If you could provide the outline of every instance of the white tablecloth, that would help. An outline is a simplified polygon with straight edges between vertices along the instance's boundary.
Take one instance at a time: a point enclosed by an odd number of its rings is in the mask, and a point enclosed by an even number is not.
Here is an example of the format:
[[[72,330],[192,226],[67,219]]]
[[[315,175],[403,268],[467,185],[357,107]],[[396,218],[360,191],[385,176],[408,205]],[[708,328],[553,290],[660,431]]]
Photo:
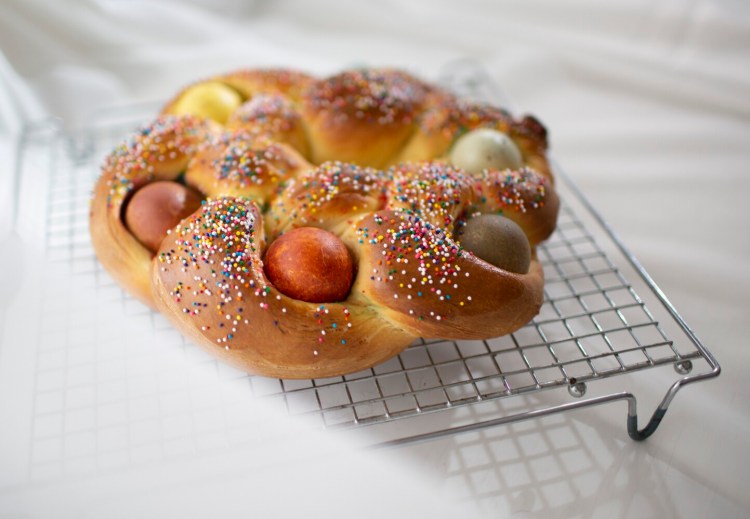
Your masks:
[[[661,429],[643,445],[624,439],[622,413],[603,413],[605,422],[586,422],[572,414],[564,423],[589,450],[586,481],[545,483],[543,463],[554,481],[555,463],[565,462],[566,448],[555,444],[543,456],[522,425],[491,433],[468,446],[459,436],[392,451],[334,453],[326,463],[305,453],[330,448],[326,435],[295,446],[274,445],[273,454],[241,452],[253,470],[249,474],[207,457],[182,459],[181,464],[133,473],[108,474],[104,487],[91,477],[63,484],[32,485],[14,480],[9,465],[0,456],[0,517],[182,517],[270,515],[352,516],[623,517],[747,517],[750,513],[750,416],[747,348],[750,281],[750,204],[746,203],[750,174],[750,4],[741,0],[520,1],[382,1],[378,2],[195,0],[189,2],[105,0],[73,1],[7,0],[0,5],[0,94],[3,220],[0,232],[10,233],[14,140],[25,122],[56,114],[70,130],[85,124],[92,112],[103,106],[166,98],[180,86],[197,78],[245,66],[290,66],[322,74],[357,64],[399,66],[431,79],[446,62],[463,57],[479,61],[502,87],[516,111],[533,112],[549,128],[553,153],[637,256],[725,369],[720,377],[677,398]],[[0,349],[0,368],[12,360],[7,334]],[[0,409],[12,405],[14,394],[0,394]],[[6,263],[12,238],[3,238]],[[163,470],[172,474],[167,481],[158,479]]]

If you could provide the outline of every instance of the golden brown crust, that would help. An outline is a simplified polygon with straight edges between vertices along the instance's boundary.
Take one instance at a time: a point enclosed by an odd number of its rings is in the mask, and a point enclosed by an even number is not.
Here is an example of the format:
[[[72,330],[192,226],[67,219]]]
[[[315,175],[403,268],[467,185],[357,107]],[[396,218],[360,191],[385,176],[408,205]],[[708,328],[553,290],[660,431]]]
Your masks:
[[[382,167],[403,147],[415,129],[416,119],[426,98],[428,87],[420,81],[405,73],[387,69],[366,69],[354,71],[348,71],[314,83],[303,94],[302,114],[307,122],[313,161],[317,163],[333,160],[356,163],[363,166]]]
[[[559,200],[556,192],[548,178],[529,168],[524,168],[520,170],[486,171],[474,179],[475,203],[468,209],[468,213],[497,214],[507,217],[519,224],[529,240],[532,247],[547,239],[555,229],[559,205]]]
[[[154,307],[149,272],[149,263],[152,255],[126,228],[123,222],[123,208],[129,197],[137,188],[154,180],[173,180],[180,174],[197,148],[215,128],[208,122],[190,117],[162,116],[115,149],[106,159],[92,196],[90,219],[90,231],[93,246],[98,258],[107,271],[124,287],[147,305]]]
[[[277,290],[267,279],[263,270],[262,217],[253,202],[239,198],[213,199],[186,221],[185,225],[164,242],[153,265],[152,273],[157,295],[157,306],[178,328],[214,354],[247,371],[284,378],[304,378],[325,377],[365,369],[394,355],[416,338],[384,320],[375,308],[345,303],[317,304],[291,299]]]
[[[447,156],[449,149],[456,139],[471,129],[482,127],[494,128],[504,132],[508,131],[512,120],[507,112],[497,107],[451,98],[444,99],[442,103],[435,103],[420,116],[417,129],[413,137],[398,157],[396,161],[422,161]]]
[[[273,141],[287,144],[296,150],[305,157],[309,156],[309,148],[306,130],[301,116],[289,98],[281,94],[276,93],[266,94],[261,93],[254,96],[238,108],[230,115],[226,125],[229,131],[244,130],[251,135],[263,136]]]
[[[532,116],[527,115],[510,127],[510,135],[523,155],[524,161],[527,165],[548,178],[554,184],[554,176],[550,165],[548,161],[546,152],[548,146],[547,135],[547,131],[541,122]]]
[[[543,297],[543,275],[538,262],[534,260],[528,274],[515,274],[496,268],[466,252],[443,229],[436,227],[416,216],[394,211],[383,211],[365,217],[359,222],[358,233],[361,239],[359,275],[351,292],[379,307],[386,318],[415,334],[426,337],[441,337],[455,339],[484,338],[502,335],[514,330],[527,322],[538,313]]]
[[[227,85],[238,93],[245,102],[258,94],[280,94],[296,101],[304,90],[314,81],[313,77],[301,72],[284,69],[243,69],[197,81],[187,86],[181,90],[162,107],[161,113],[167,115],[174,115],[174,110],[177,103],[184,94],[197,85],[212,82]]]
[[[384,193],[384,181],[382,173],[372,168],[362,168],[352,164],[337,162],[327,162],[291,181],[271,205],[266,216],[266,226],[271,236],[275,237],[292,228],[307,226],[315,226],[335,233],[339,235],[360,216],[382,208],[385,200]]]
[[[452,233],[456,221],[474,201],[475,195],[470,175],[446,162],[428,161],[403,163],[388,170],[389,177],[386,190],[386,209],[390,209],[418,215],[435,227],[445,229],[448,234]]]
[[[185,182],[208,196],[242,196],[252,198],[262,203],[276,195],[289,179],[312,167],[299,153],[289,146],[243,131],[220,133],[205,142],[189,161],[185,174]]]
[[[417,131],[394,161],[423,161],[447,156],[451,147],[459,137],[472,130],[480,128],[489,128],[498,130],[508,135],[518,147],[525,162],[550,179],[554,181],[546,156],[547,142],[547,131],[540,122],[531,116],[527,116],[520,120],[516,120],[505,110],[491,105],[453,98],[442,98],[442,102],[434,104],[420,116]]]
[[[312,76],[296,70],[273,68],[267,69],[245,69],[218,76],[215,79],[226,83],[239,91],[245,99],[249,99],[258,94],[281,94],[294,101],[298,101],[301,95],[315,80]]]
[[[542,303],[543,273],[533,249],[553,231],[559,206],[546,158],[546,129],[530,115],[516,121],[503,109],[462,101],[401,71],[377,69],[350,71],[320,80],[289,70],[248,70],[215,77],[182,108],[213,106],[212,112],[183,117],[162,116],[153,126],[116,150],[106,163],[92,200],[91,234],[98,257],[119,283],[147,304],[158,307],[179,329],[212,353],[249,372],[287,378],[328,377],[368,368],[398,353],[417,337],[486,338],[511,332],[532,319]],[[307,303],[282,294],[265,276],[263,259],[267,246],[286,231],[301,227],[319,227],[342,239],[358,268],[347,299],[336,303]],[[154,258],[122,224],[122,208],[135,188],[160,178],[185,182],[206,197],[202,207],[175,226],[161,243]],[[532,248],[529,273],[517,274],[497,268],[461,248],[459,231],[465,220],[479,214],[502,214],[519,224]],[[488,127],[504,132],[519,148],[526,166],[518,170],[487,170],[473,176],[446,160],[455,140],[469,130]],[[190,86],[177,95],[163,110],[168,114]],[[203,117],[226,121],[226,132]],[[222,98],[213,105],[202,97],[213,93]]]

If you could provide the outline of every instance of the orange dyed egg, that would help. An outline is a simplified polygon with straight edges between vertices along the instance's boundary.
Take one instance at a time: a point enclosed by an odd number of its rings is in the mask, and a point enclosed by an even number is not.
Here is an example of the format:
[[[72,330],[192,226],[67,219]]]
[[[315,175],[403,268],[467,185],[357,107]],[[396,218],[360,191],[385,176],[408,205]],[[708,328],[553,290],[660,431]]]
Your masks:
[[[345,300],[350,290],[354,275],[354,266],[352,258],[346,246],[338,237],[322,229],[310,227],[302,227],[287,232],[273,242],[268,249],[264,258],[265,272],[269,279],[279,291],[292,298],[313,303],[327,303]]]

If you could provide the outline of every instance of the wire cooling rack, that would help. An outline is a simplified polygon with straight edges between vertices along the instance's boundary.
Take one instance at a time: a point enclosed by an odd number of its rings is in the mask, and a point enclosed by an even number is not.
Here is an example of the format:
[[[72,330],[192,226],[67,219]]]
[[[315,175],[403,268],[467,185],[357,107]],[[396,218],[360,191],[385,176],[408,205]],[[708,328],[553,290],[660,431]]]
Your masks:
[[[327,429],[385,423],[551,389],[567,388],[568,402],[520,410],[460,425],[451,425],[390,440],[387,445],[418,440],[622,400],[628,402],[627,431],[634,440],[642,440],[654,432],[675,395],[684,385],[719,375],[720,367],[642,267],[567,176],[558,167],[558,187],[563,201],[557,231],[537,250],[546,275],[544,304],[537,318],[511,335],[484,341],[419,340],[400,355],[373,368],[347,376],[315,380],[280,380],[236,374],[246,393],[258,398],[274,399],[291,414],[311,417]],[[63,132],[53,121],[28,129],[21,142],[20,174],[45,176],[41,227],[46,260],[62,267],[75,285],[88,287],[96,300],[89,306],[110,305],[141,319],[144,332],[158,334],[192,351],[195,347],[165,325],[162,318],[134,301],[111,280],[96,260],[88,235],[88,201],[102,158],[135,127],[153,116],[157,103],[111,109],[96,115],[89,126],[74,132]],[[37,352],[37,379],[35,420],[42,421],[52,413],[44,404],[62,383],[48,382],[50,358],[64,358],[62,380],[76,380],[83,364],[69,363],[83,341],[95,348],[98,322],[87,322],[83,331],[74,317],[44,313],[39,326],[46,337],[66,337],[56,348],[45,343]],[[634,393],[618,390],[585,399],[589,384],[670,364],[678,374],[645,427],[639,430]],[[482,69],[470,63],[454,63],[442,75],[442,83],[465,96],[497,101],[497,89]],[[94,374],[81,378],[73,389],[100,384],[90,391],[100,394],[109,372],[92,360]],[[101,423],[101,409],[95,407],[93,424]],[[90,354],[96,360],[106,355]]]

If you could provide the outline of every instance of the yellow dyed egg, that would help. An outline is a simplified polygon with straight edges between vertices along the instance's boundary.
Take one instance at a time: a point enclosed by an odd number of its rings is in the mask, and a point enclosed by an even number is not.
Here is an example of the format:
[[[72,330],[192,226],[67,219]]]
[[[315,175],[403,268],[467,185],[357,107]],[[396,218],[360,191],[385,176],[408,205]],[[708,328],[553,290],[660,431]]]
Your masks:
[[[211,81],[198,84],[186,90],[174,105],[172,112],[177,115],[192,115],[209,118],[221,124],[225,123],[233,111],[239,107],[243,102],[239,93],[232,88],[220,82]]]
[[[472,174],[479,174],[486,169],[492,170],[517,169],[523,165],[523,158],[517,146],[506,134],[497,130],[486,128],[471,131],[460,137],[453,146],[449,158],[454,165]]]

